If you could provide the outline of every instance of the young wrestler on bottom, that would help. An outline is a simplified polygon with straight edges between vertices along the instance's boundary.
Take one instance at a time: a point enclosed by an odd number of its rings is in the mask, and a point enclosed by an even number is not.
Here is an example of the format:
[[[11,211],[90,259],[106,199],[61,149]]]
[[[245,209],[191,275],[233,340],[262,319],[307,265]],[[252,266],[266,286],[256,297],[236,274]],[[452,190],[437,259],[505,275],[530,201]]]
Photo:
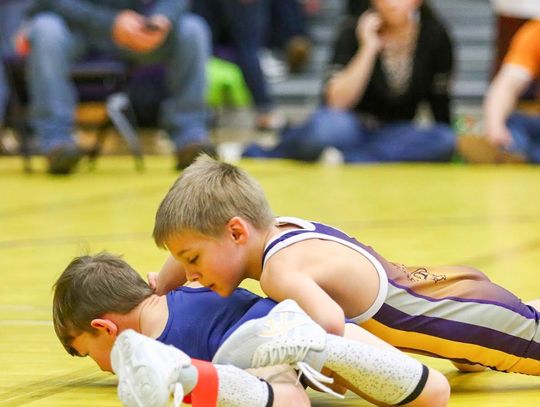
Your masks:
[[[480,271],[464,266],[429,267],[410,267],[388,261],[372,249],[339,230],[324,224],[288,217],[274,218],[261,186],[246,173],[232,165],[201,156],[183,172],[162,201],[156,215],[154,238],[158,245],[168,249],[172,255],[153,282],[157,293],[164,293],[188,280],[196,281],[226,297],[246,278],[258,279],[265,294],[277,301],[292,298],[318,323],[329,332],[339,335],[344,333],[344,316],[353,320],[380,338],[401,349],[449,359],[457,364],[480,365],[501,371],[540,375],[540,301],[523,304],[518,297],[492,282]]]
[[[157,296],[135,271],[118,257],[103,253],[95,256],[83,256],[73,260],[56,282],[53,309],[55,329],[60,340],[71,355],[90,355],[104,371],[112,369],[108,355],[117,335],[124,330],[132,329],[166,344],[172,345],[197,359],[210,360],[218,355],[215,363],[230,363],[244,367],[263,367],[269,364],[308,364],[317,371],[324,366],[337,374],[350,389],[376,404],[407,404],[413,406],[443,406],[447,403],[449,391],[448,383],[442,375],[375,338],[367,336],[368,344],[327,334],[310,319],[295,305],[278,304],[242,289],[235,290],[229,298],[221,297],[206,288],[181,287],[164,296]],[[282,349],[266,344],[266,348],[281,356],[253,357],[253,364],[246,366],[246,358],[250,355],[248,343],[253,343],[253,353],[261,341],[279,334],[285,330],[303,347],[310,352],[291,355]],[[361,337],[362,329],[349,323],[352,336]],[[253,323],[274,314],[274,322]],[[242,344],[243,355],[234,355],[238,343]],[[311,381],[310,373],[318,374],[307,368],[306,376]],[[286,322],[282,328],[276,329],[282,321]],[[315,337],[320,337],[319,342],[312,342]]]

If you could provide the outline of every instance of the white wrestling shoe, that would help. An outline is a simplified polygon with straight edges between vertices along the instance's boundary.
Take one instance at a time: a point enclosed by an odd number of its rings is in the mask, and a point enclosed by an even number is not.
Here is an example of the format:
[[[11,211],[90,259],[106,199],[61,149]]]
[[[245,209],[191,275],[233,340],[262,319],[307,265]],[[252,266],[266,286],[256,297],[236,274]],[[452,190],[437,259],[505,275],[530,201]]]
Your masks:
[[[213,363],[220,364],[232,364],[241,368],[254,368],[282,364],[288,364],[301,371],[317,388],[342,398],[320,382],[331,383],[331,379],[319,373],[325,363],[327,356],[326,344],[327,340],[327,334],[325,330],[311,319],[298,305],[295,301],[289,299],[282,302],[273,308],[267,316],[249,321],[240,326],[219,348],[213,359]]]
[[[116,340],[111,352],[111,361],[113,370],[119,378],[118,391],[118,396],[123,405],[127,407],[166,407],[172,394],[174,398],[174,406],[180,406],[184,395],[188,393],[195,387],[198,377],[197,369],[191,363],[191,359],[183,352],[172,346],[166,345],[131,330],[126,330],[120,334]]]

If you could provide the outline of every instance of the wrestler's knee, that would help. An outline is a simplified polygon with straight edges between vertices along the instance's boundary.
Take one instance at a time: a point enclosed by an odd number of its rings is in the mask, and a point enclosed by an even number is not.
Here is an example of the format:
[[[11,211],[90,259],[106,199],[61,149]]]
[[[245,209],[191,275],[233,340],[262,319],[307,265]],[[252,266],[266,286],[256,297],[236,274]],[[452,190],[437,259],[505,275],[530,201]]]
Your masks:
[[[429,375],[425,386],[422,392],[415,400],[405,405],[413,407],[427,406],[432,407],[442,407],[447,406],[450,395],[450,386],[445,376],[436,370],[429,368]]]

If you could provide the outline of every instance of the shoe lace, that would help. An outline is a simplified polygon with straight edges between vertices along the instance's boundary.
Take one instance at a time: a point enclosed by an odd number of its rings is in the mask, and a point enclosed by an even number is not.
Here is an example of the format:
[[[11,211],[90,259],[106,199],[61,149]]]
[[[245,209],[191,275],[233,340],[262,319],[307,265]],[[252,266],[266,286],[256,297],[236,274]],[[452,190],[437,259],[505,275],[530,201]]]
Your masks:
[[[173,382],[169,388],[173,395],[173,407],[179,407],[182,405],[185,394],[184,391],[184,387],[181,381],[178,381],[178,379],[181,375],[182,368],[186,366],[182,365],[176,365],[170,374],[170,380]]]
[[[253,356],[252,365],[254,367],[270,366],[285,363],[289,364],[294,368],[299,371],[297,379],[297,384],[303,374],[315,387],[324,392],[343,400],[344,396],[334,391],[322,383],[333,383],[333,379],[324,375],[312,367],[307,363],[302,361],[306,359],[308,353],[311,349],[310,343],[296,344],[292,345],[284,343],[280,346],[277,346],[265,352],[258,352]]]
[[[182,384],[178,382],[174,384],[174,389],[173,393],[174,401],[173,407],[179,407],[182,405],[184,397],[184,390]]]
[[[340,399],[344,399],[344,395],[338,393],[333,390],[327,386],[322,383],[333,383],[333,379],[321,373],[313,368],[305,362],[297,362],[295,368],[298,370],[297,383],[299,382],[302,375],[303,374],[310,383],[314,386],[321,391],[332,395]]]

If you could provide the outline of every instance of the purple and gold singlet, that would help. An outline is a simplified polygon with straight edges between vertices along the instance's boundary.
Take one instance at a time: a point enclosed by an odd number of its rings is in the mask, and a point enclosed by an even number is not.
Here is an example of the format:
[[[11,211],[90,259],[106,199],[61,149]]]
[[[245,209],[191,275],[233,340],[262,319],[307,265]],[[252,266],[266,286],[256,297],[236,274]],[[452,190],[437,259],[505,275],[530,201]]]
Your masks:
[[[275,253],[290,245],[303,240],[316,239],[335,241],[361,253],[373,264],[380,277],[379,292],[374,304],[361,316],[346,315],[364,328],[393,345],[403,350],[444,358],[460,363],[480,364],[501,371],[540,375],[540,312],[524,303],[512,293],[490,281],[484,274],[473,268],[456,266],[436,267],[408,267],[387,261],[370,247],[364,245],[337,229],[322,224],[294,218],[278,218],[277,223],[298,225],[298,229],[287,231],[278,235],[267,244],[263,258],[264,263]]]

